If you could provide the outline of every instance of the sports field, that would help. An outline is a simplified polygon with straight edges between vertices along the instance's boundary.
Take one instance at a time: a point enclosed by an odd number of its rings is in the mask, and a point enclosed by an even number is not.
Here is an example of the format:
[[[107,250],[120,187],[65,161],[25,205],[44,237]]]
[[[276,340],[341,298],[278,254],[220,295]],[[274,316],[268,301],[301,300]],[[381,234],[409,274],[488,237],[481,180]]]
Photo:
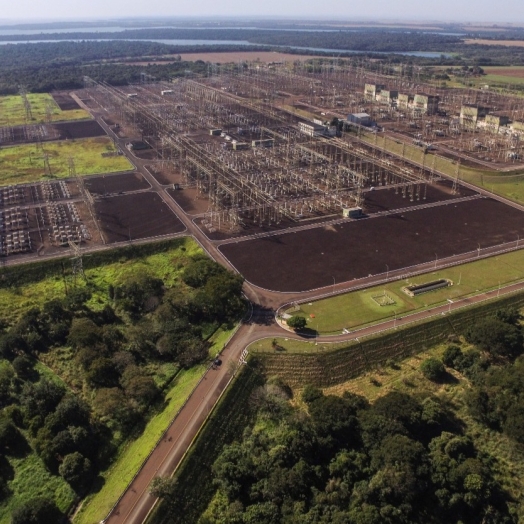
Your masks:
[[[108,137],[97,137],[77,140],[70,140],[46,143],[40,146],[36,144],[27,144],[4,148],[0,148],[0,186],[34,182],[45,179],[65,178],[69,176],[69,159],[73,158],[77,175],[102,174],[130,170],[134,168],[125,157],[117,154],[113,143]],[[46,173],[45,159],[47,156],[50,173]]]
[[[344,329],[351,330],[398,316],[446,303],[448,299],[454,300],[475,295],[506,284],[524,279],[524,249],[502,255],[437,271],[376,287],[346,294],[308,304],[301,304],[298,311],[288,310],[288,314],[305,316],[308,320],[308,327],[322,334],[332,334],[339,333]],[[413,297],[409,296],[401,290],[406,285],[427,283],[439,279],[448,279],[454,282],[452,286]],[[391,302],[390,305],[378,305],[382,302]]]
[[[40,94],[32,94],[26,94],[31,108],[31,116],[27,119],[26,109],[22,97],[18,95],[0,97],[0,127],[43,123],[47,121],[48,114],[52,122],[70,120],[91,119],[89,113],[82,109],[67,110],[65,111],[61,110],[51,95],[46,93]]]

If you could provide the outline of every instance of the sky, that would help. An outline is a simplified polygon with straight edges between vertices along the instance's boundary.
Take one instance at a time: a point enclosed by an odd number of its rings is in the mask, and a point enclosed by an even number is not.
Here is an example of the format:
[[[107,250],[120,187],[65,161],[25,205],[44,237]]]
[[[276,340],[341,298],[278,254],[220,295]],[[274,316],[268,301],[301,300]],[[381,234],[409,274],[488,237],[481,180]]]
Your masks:
[[[524,0],[441,0],[437,1],[423,0],[241,0],[145,0],[18,0],[1,2],[0,21],[23,21],[51,20],[62,19],[95,19],[149,16],[204,17],[218,16],[227,17],[262,17],[320,18],[334,20],[364,19],[397,20],[423,20],[485,22],[507,22],[520,23],[524,22]]]

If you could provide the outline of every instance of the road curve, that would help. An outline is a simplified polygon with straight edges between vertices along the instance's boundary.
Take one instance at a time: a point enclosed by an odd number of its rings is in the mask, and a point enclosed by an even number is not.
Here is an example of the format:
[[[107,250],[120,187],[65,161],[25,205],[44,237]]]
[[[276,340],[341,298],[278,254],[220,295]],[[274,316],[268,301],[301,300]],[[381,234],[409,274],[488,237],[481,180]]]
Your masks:
[[[175,471],[214,405],[227,386],[244,349],[254,341],[269,337],[282,336],[298,339],[304,338],[284,330],[274,322],[274,311],[286,303],[298,300],[311,300],[398,279],[407,272],[411,274],[448,266],[510,250],[520,247],[517,242],[506,245],[472,252],[406,269],[394,271],[303,293],[284,293],[263,289],[246,282],[243,290],[251,302],[257,304],[251,322],[242,324],[222,353],[222,365],[217,369],[208,369],[168,429],[110,513],[102,522],[110,524],[138,524],[144,521],[156,502],[155,498],[149,494],[148,488],[152,479],[158,476],[169,476]],[[211,257],[226,267],[235,270],[219,249],[220,243],[209,239],[171,197],[146,168],[147,161],[137,159],[125,147],[125,140],[115,135],[96,111],[90,110],[109,136],[113,137],[124,153],[128,157],[151,186],[150,191],[156,192],[187,228],[186,235],[191,235]],[[316,338],[320,342],[337,342],[348,341],[375,334],[439,315],[446,314],[461,307],[472,305],[497,296],[524,290],[524,283],[518,283],[503,288],[424,311],[419,312],[340,335]],[[497,199],[509,202],[494,195]]]

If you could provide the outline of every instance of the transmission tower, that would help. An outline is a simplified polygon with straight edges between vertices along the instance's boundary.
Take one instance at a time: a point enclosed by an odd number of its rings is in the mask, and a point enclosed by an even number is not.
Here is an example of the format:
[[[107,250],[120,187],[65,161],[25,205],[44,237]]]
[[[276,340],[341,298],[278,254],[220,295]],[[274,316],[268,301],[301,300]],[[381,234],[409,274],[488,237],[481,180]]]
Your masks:
[[[52,174],[49,161],[49,155],[44,150],[43,154],[44,168],[44,175],[51,178]]]
[[[24,105],[26,117],[26,121],[29,121],[33,119],[33,117],[30,103],[27,97],[27,91],[25,87],[25,86],[20,85],[19,88],[19,93],[22,99]]]
[[[83,267],[83,261],[82,254],[78,245],[73,242],[74,241],[69,240],[68,243],[72,251],[73,255],[71,259],[72,274],[73,282],[73,287],[76,287],[77,277],[79,274],[87,282]]]
[[[460,159],[458,159],[457,164],[457,166],[455,176],[453,183],[452,190],[452,194],[457,194],[459,176],[460,172]]]
[[[74,159],[71,155],[68,159],[68,164],[69,176],[72,178],[76,178],[77,184],[82,198],[86,204],[89,212],[96,228],[98,229],[101,239],[104,244],[106,243],[104,236],[100,228],[96,219],[95,202],[92,195],[85,187],[83,178],[77,174]]]

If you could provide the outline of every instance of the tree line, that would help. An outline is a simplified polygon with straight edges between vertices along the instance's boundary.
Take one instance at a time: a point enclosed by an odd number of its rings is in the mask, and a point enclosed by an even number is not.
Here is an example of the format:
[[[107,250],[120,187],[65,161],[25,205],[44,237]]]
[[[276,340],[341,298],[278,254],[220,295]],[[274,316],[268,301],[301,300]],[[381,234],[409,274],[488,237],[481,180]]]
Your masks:
[[[517,523],[515,500],[505,491],[497,479],[500,472],[494,458],[479,448],[476,435],[457,414],[456,407],[441,396],[416,390],[412,393],[392,391],[370,403],[366,398],[347,392],[340,396],[329,395],[311,386],[305,386],[299,398],[293,398],[293,391],[278,378],[270,378],[250,396],[250,406],[256,417],[232,443],[223,447],[212,468],[216,494],[198,521],[203,524],[323,523],[327,524],[442,523]],[[518,445],[524,443],[524,351],[520,313],[511,309],[501,311],[470,326],[464,334],[467,350],[452,341],[440,358],[426,359],[421,366],[422,373],[431,381],[444,384],[451,379],[449,371],[456,370],[470,381],[463,393],[467,410],[476,421],[504,434]],[[179,511],[176,482],[158,480],[153,487],[156,494],[163,497],[167,514]]]
[[[189,368],[210,358],[208,336],[223,323],[231,323],[241,316],[245,308],[241,293],[242,279],[205,257],[198,255],[191,258],[183,268],[180,284],[170,288],[160,279],[144,274],[122,278],[107,288],[108,304],[100,310],[93,305],[90,285],[71,288],[64,298],[50,300],[26,312],[11,327],[3,323],[0,330],[0,500],[11,496],[10,483],[17,471],[11,465],[11,458],[22,458],[33,452],[40,457],[51,474],[61,476],[81,498],[88,491],[101,470],[106,468],[120,443],[131,433],[138,432],[156,406],[162,405],[163,393],[154,373],[155,366],[171,363],[180,369]],[[59,513],[53,500],[37,500],[19,506],[13,517],[13,524],[59,522]],[[38,369],[37,362],[49,352],[59,349],[64,355],[59,364],[68,379],[65,383]]]

